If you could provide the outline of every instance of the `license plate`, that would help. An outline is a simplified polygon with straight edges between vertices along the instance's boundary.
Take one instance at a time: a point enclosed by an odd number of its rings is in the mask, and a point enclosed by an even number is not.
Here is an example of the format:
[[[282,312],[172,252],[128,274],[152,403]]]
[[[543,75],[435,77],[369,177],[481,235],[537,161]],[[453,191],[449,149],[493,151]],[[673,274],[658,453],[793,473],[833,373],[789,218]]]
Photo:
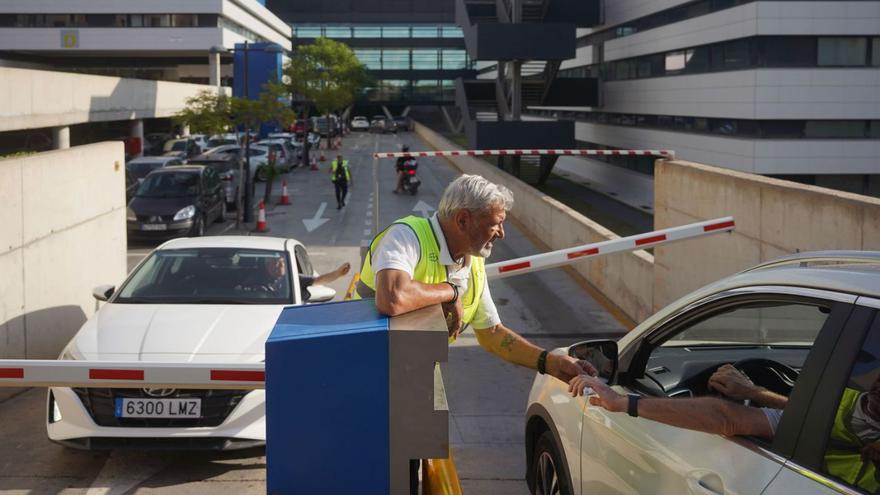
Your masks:
[[[115,403],[115,416],[121,418],[201,418],[201,399],[196,398],[182,399],[158,399],[136,398],[116,398]]]
[[[140,227],[145,231],[162,231],[167,230],[167,225],[163,224],[144,224]]]

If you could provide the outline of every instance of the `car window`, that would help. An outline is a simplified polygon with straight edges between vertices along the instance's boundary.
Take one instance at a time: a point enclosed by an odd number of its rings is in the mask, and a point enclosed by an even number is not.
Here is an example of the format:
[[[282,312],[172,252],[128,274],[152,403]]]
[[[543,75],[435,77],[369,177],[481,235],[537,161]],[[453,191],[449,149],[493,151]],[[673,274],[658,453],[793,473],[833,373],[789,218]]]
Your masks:
[[[310,275],[314,274],[314,270],[307,252],[303,246],[297,245],[294,249],[295,256],[299,273]]]
[[[652,349],[646,363],[643,373],[634,373],[634,387],[650,395],[676,397],[694,397],[723,394],[709,386],[709,378],[721,367],[730,363],[755,384],[779,395],[781,400],[774,405],[752,404],[766,407],[765,412],[774,432],[787,408],[778,406],[786,404],[794,389],[814,342],[828,319],[831,305],[812,301],[797,302],[775,299],[759,301],[753,297],[738,304],[714,311],[683,325],[664,336],[665,341]]]
[[[199,174],[192,172],[162,172],[148,175],[138,189],[136,195],[140,197],[173,197],[192,196],[198,194],[199,186]]]
[[[145,177],[152,171],[156,169],[161,167],[161,163],[155,162],[136,162],[134,161],[129,163],[126,167],[131,174],[133,178],[137,179],[141,179]]]
[[[825,435],[827,441],[822,461],[821,471],[826,475],[855,489],[869,493],[880,493],[880,473],[877,468],[880,464],[880,318],[875,318],[873,326],[867,334],[854,362],[847,364],[850,371],[844,388],[835,399],[836,409],[830,429]]]
[[[198,248],[194,249],[173,249],[156,251],[129,277],[113,301],[115,303],[161,304],[289,304],[293,302],[290,287],[290,273],[288,259],[284,252],[278,251],[235,248]]]
[[[265,152],[267,151],[259,149],[255,148],[251,148],[249,151],[249,154],[251,157],[256,156],[263,156],[267,153]]]

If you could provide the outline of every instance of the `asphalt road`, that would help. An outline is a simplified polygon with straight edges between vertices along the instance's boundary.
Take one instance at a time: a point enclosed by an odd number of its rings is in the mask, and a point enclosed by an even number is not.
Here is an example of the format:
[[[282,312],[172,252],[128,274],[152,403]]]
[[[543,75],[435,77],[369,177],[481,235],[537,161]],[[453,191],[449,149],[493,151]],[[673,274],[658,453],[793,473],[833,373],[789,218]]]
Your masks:
[[[0,390],[0,484],[0,492],[19,494],[86,494],[90,495],[171,493],[200,494],[265,494],[266,464],[263,449],[221,453],[138,452],[134,451],[86,452],[66,449],[45,439],[45,389]],[[414,134],[382,135],[363,133],[346,137],[343,152],[352,167],[353,181],[347,206],[338,211],[328,171],[329,161],[320,164],[320,172],[299,168],[286,175],[293,205],[271,207],[267,217],[271,235],[296,238],[306,245],[317,271],[328,271],[346,260],[358,269],[360,244],[372,238],[376,223],[372,210],[378,201],[380,227],[408,214],[428,215],[436,208],[443,189],[459,172],[443,159],[421,159],[419,170],[422,186],[417,197],[391,194],[395,181],[393,161],[383,160],[379,167],[379,195],[373,193],[371,152],[395,150],[404,142],[414,150],[428,149]],[[479,348],[472,332],[465,332],[450,349],[449,362],[442,366],[451,415],[450,426],[451,447],[465,494],[527,494],[523,435],[526,401],[534,371],[510,365]],[[540,346],[551,347],[566,345],[598,335],[622,333],[623,327],[562,270],[557,269],[491,282],[491,289],[503,322]],[[496,243],[490,262],[537,253],[537,248],[513,222],[507,222],[505,240]],[[128,252],[130,269],[156,245],[131,244]],[[247,231],[236,231],[231,221],[211,226],[207,234],[251,234]],[[349,278],[333,283],[340,299],[348,286]],[[275,185],[277,201],[281,181]]]

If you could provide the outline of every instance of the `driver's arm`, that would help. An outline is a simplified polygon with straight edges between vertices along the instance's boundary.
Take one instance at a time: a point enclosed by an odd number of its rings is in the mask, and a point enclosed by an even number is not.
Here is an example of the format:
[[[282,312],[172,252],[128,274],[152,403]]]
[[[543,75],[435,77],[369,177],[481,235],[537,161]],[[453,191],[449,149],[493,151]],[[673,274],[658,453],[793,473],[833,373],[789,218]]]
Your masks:
[[[755,385],[750,379],[730,364],[724,364],[709,378],[708,386],[718,391],[730,398],[738,400],[749,400],[758,405],[779,409],[784,409],[789,398],[771,391],[763,387]]]
[[[768,417],[761,409],[746,406],[717,398],[643,398],[638,401],[638,416],[672,426],[726,436],[753,436],[770,439],[774,433]],[[569,391],[573,396],[582,395],[586,386],[592,388],[596,395],[589,398],[590,405],[598,406],[613,412],[627,412],[628,397],[619,394],[600,380],[586,375],[579,375],[569,382]]]
[[[377,309],[382,313],[391,316],[395,316],[435,304],[444,303],[452,300],[455,295],[453,288],[448,283],[432,284],[427,284],[415,281],[405,271],[393,269],[383,269],[376,274],[376,290],[375,301]]]

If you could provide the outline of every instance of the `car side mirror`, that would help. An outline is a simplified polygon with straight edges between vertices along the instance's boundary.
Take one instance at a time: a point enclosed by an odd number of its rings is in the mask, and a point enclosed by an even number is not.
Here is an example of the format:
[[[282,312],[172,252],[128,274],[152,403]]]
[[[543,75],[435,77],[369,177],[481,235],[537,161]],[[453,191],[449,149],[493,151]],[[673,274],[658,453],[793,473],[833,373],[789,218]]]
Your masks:
[[[330,302],[336,295],[336,290],[327,286],[319,285],[313,285],[308,287],[308,290],[310,295],[309,299],[304,302],[311,303]]]
[[[610,381],[614,376],[617,370],[618,364],[618,351],[617,342],[610,340],[591,340],[575,344],[570,347],[568,353],[570,356],[580,360],[586,360],[595,366],[599,373],[599,377],[603,378]]]
[[[106,301],[112,296],[115,291],[115,286],[111,285],[99,285],[93,289],[93,296],[96,300],[101,301]]]

